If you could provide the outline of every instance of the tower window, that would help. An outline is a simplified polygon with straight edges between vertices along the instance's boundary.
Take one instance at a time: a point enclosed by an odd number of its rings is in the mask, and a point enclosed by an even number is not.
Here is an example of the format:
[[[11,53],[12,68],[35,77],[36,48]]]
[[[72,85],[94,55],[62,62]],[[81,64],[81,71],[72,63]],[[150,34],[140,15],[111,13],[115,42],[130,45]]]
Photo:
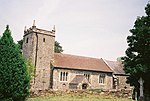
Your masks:
[[[45,42],[45,38],[43,38],[43,42]]]
[[[28,43],[28,38],[26,38],[26,43]]]

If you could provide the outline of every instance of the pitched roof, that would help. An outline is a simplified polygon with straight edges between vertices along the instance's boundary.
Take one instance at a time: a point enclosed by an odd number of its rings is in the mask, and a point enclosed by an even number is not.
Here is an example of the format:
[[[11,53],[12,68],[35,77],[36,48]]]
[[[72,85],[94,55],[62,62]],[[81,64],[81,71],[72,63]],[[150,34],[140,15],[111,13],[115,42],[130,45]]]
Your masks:
[[[82,82],[85,78],[86,82],[88,82],[89,83],[85,76],[83,75],[76,75],[74,79],[73,77],[73,80],[69,83],[72,84],[77,84],[82,83]]]
[[[118,61],[113,61],[105,60],[105,63],[111,68],[115,75],[116,74],[125,74],[124,70],[122,69],[124,68],[122,63]]]
[[[65,54],[59,53],[55,53],[54,56],[54,61],[53,63],[54,67],[64,68],[73,69],[86,70],[97,71],[108,72],[112,72],[112,71],[105,63],[102,59],[93,58],[80,56]]]

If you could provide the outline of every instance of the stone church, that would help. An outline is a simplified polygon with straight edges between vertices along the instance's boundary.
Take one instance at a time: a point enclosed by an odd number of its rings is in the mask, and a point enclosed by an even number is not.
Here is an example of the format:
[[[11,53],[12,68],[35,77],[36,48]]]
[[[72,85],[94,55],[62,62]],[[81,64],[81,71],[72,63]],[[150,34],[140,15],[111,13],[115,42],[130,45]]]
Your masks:
[[[31,90],[46,90],[50,89],[59,90],[68,90],[95,89],[105,89],[103,90],[119,89],[128,88],[129,86],[126,82],[126,77],[129,76],[125,74],[123,70],[123,67],[121,63],[117,61],[110,61],[102,59],[87,57],[73,55],[60,53],[54,53],[55,33],[55,28],[51,31],[50,31],[45,30],[37,28],[34,23],[33,26],[28,29],[24,29],[23,44],[23,54],[26,59],[31,59],[34,66],[35,66],[35,71],[34,69],[35,76],[32,81],[32,86]]]

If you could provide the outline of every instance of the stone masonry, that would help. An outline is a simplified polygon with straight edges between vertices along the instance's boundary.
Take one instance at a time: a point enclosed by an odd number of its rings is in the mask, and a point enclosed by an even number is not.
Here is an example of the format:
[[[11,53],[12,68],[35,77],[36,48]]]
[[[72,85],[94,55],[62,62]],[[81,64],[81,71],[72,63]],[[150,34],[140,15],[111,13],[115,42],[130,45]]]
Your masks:
[[[54,89],[58,90],[56,89],[63,90],[68,90],[69,88],[69,84],[73,79],[76,75],[80,75],[89,74],[90,76],[89,80],[90,86],[89,90],[90,89],[102,89],[107,90],[112,89],[112,81],[113,83],[112,79],[112,75],[111,73],[102,73],[105,74],[106,76],[105,82],[104,84],[100,84],[99,81],[99,74],[100,74],[103,72],[95,72],[89,71],[79,70],[81,71],[77,70],[73,70],[59,69],[54,69],[53,82],[53,89]],[[68,81],[60,81],[60,72],[64,71],[62,72],[68,72]],[[80,87],[81,89],[83,88],[81,87]]]
[[[23,54],[26,59],[31,59],[33,64],[36,68],[35,69],[35,77],[33,81],[33,86],[32,84],[31,90],[44,90],[49,89],[50,85],[50,75],[51,61],[54,55],[54,50],[55,34],[55,30],[49,31],[36,28],[36,27],[34,24],[32,27],[24,31],[23,46]]]

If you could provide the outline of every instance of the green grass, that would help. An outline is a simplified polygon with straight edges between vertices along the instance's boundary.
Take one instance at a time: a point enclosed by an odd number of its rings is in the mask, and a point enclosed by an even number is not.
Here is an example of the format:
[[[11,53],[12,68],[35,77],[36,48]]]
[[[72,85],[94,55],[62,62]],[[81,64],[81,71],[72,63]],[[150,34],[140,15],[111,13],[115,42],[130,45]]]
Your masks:
[[[133,101],[131,99],[125,98],[117,98],[112,96],[108,96],[96,95],[89,95],[91,94],[87,95],[88,94],[84,95],[86,94],[78,95],[72,94],[74,95],[70,94],[65,94],[67,95],[58,95],[54,96],[56,95],[51,95],[44,97],[29,98],[27,101]]]

